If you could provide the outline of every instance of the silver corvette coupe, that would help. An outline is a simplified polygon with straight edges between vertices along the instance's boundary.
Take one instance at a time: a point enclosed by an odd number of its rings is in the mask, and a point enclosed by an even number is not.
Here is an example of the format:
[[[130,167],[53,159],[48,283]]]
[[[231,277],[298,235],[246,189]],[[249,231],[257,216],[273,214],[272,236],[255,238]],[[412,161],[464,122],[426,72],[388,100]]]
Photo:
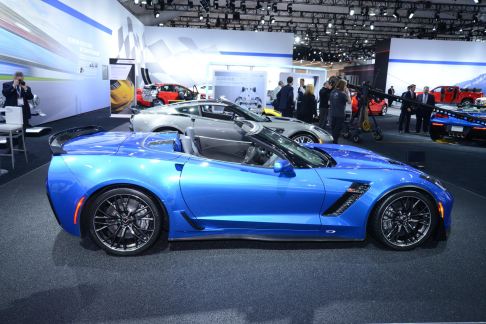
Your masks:
[[[241,136],[233,125],[235,120],[248,120],[258,122],[267,127],[272,129],[293,140],[300,143],[327,143],[332,142],[333,138],[328,132],[316,126],[302,122],[294,118],[278,117],[270,117],[259,115],[226,100],[195,100],[154,107],[144,110],[137,114],[132,116],[130,120],[130,130],[138,132],[148,132],[177,131],[182,134],[187,127],[193,127],[197,135],[216,138],[223,138],[236,140],[240,140]]]

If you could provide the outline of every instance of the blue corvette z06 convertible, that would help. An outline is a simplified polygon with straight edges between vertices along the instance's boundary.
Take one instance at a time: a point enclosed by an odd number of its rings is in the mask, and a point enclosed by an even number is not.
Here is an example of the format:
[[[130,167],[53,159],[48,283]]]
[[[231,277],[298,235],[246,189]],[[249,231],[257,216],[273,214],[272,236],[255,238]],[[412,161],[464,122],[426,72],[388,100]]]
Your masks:
[[[450,227],[453,198],[438,180],[404,164],[356,147],[327,144],[308,144],[302,146],[271,130],[253,122],[236,121],[235,125],[243,135],[243,141],[196,136],[194,128],[187,128],[185,136],[177,133],[140,133],[106,132],[94,126],[68,130],[52,136],[50,142],[53,155],[48,174],[47,193],[56,218],[65,231],[77,236],[88,236],[108,253],[119,255],[135,255],[151,247],[164,233],[168,240],[223,239],[293,240],[364,240],[369,232],[390,249],[409,250],[422,244],[431,237],[444,240]]]

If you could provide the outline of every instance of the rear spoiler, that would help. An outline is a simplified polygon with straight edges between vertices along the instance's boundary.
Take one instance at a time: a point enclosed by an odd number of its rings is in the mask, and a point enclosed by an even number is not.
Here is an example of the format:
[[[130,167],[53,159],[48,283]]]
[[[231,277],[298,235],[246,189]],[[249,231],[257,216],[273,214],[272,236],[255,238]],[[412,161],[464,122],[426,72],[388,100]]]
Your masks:
[[[98,126],[86,126],[84,127],[80,127],[68,129],[57,133],[50,136],[48,142],[53,155],[58,155],[68,153],[63,150],[63,145],[67,142],[75,138],[82,136],[89,135],[106,131],[102,127]]]

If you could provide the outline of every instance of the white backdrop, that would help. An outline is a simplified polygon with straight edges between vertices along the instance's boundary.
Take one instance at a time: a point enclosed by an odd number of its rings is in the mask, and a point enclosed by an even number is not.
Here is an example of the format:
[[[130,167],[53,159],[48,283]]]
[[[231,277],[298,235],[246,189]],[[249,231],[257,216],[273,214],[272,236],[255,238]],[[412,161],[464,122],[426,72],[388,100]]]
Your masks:
[[[391,85],[395,87],[397,94],[401,94],[409,84],[417,84],[417,90],[421,90],[426,85],[432,88],[439,86],[458,85],[462,87],[481,88],[486,92],[486,43],[476,42],[432,40],[404,39],[391,39],[390,53],[387,77],[387,90]]]

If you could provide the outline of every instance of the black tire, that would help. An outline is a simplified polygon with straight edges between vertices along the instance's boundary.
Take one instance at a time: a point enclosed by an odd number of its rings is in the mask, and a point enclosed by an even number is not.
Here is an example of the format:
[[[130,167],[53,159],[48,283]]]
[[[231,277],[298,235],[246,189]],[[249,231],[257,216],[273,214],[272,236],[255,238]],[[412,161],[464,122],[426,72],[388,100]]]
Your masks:
[[[466,98],[461,101],[461,105],[466,106],[471,105],[473,104],[473,100],[469,98]]]
[[[313,134],[304,132],[301,132],[290,136],[290,139],[300,144],[311,143],[319,143],[319,141]],[[303,140],[306,139],[308,140]]]
[[[384,198],[377,206],[370,222],[370,230],[376,239],[388,247],[395,250],[411,250],[421,245],[428,240],[430,236],[436,229],[438,222],[438,211],[436,205],[429,196],[419,191],[411,190],[407,190],[394,193]]]
[[[442,138],[443,136],[436,132],[432,129],[430,131],[430,138],[434,141],[436,141]]]
[[[83,217],[87,217],[85,224],[88,226],[90,238],[101,248],[109,254],[121,256],[131,256],[140,254],[148,249],[157,241],[160,236],[165,215],[154,200],[142,191],[130,188],[116,188],[102,192],[88,201]]]

